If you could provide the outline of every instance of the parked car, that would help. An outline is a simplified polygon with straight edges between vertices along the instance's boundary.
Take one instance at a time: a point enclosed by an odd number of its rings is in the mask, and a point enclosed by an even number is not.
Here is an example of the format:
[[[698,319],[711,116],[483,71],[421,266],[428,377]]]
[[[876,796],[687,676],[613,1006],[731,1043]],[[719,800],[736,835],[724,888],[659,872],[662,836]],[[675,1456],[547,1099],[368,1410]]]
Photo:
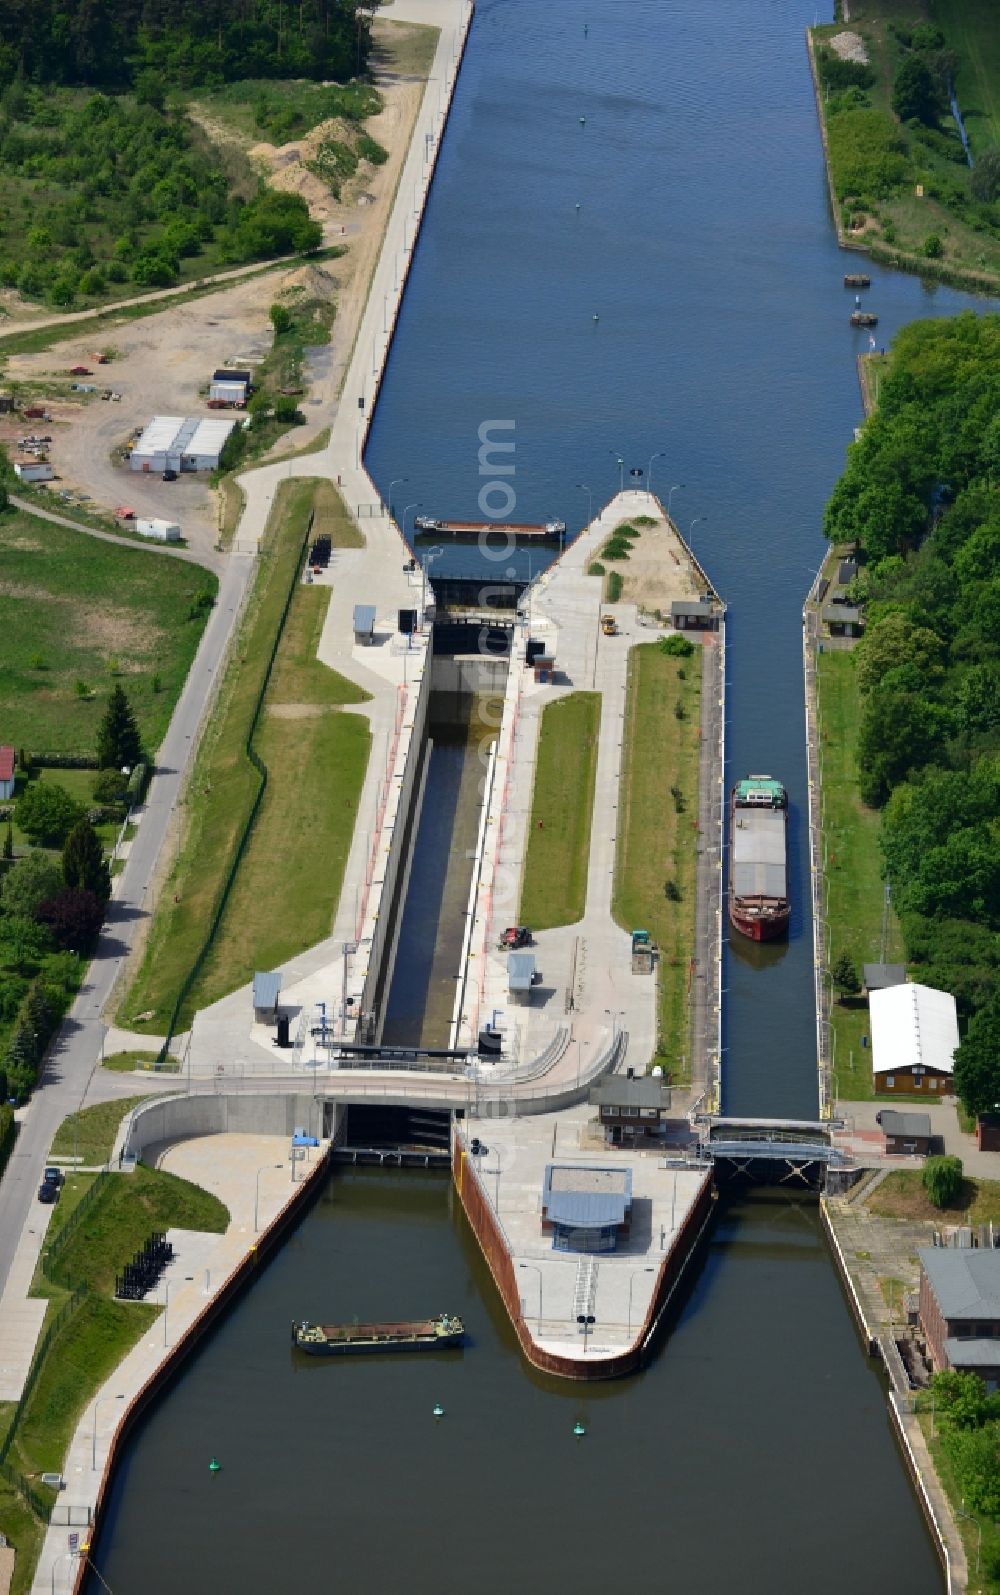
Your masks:
[[[503,951],[511,951],[532,945],[533,938],[531,930],[527,927],[520,926],[506,928],[499,939],[498,948]]]
[[[162,481],[169,482],[177,480],[178,473],[174,470],[169,468],[162,473]]]
[[[38,1197],[39,1201],[45,1204],[53,1204],[58,1202],[60,1194],[60,1187],[53,1182],[43,1181],[38,1190]]]
[[[58,1187],[62,1187],[65,1182],[65,1175],[62,1169],[57,1166],[47,1166],[44,1171],[43,1178],[43,1182],[54,1184]]]

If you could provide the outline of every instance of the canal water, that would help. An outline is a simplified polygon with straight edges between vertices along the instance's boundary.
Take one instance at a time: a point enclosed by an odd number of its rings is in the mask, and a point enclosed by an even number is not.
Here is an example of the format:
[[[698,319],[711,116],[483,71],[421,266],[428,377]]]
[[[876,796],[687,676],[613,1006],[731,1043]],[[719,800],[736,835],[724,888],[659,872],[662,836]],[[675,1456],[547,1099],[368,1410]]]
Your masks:
[[[495,737],[496,719],[484,720],[483,702],[473,694],[432,693],[428,709],[427,771],[381,1038],[388,1044],[441,1048],[448,1047],[467,918],[467,910],[489,748]]]
[[[868,341],[850,330],[842,273],[856,262],[835,248],[803,36],[816,0],[481,0],[372,435],[367,462],[383,492],[400,475],[426,514],[480,515],[480,424],[514,421],[516,519],[565,518],[574,530],[619,486],[619,470],[639,469],[663,498],[674,483],[673,512],[730,605],[727,778],[762,769],[783,778],[791,794],[795,913],[789,945],[753,962],[729,953],[726,971],[726,1106],[735,1113],[816,1113],[811,937],[807,901],[800,604],[822,554],[821,513],[861,410],[853,359]],[[114,1595],[237,1588],[247,1595],[337,1583],[360,1589],[602,1592],[628,1581],[709,1595],[771,1595],[807,1585],[814,1595],[938,1592],[942,1578],[887,1426],[883,1383],[861,1353],[810,1200],[764,1192],[726,1205],[666,1348],[641,1377],[581,1392],[527,1371],[472,1239],[443,1178],[355,1173],[337,1175],[326,1196],[128,1446],[97,1557]],[[291,1317],[405,1316],[442,1307],[466,1316],[472,1341],[461,1357],[300,1365],[287,1348]],[[880,345],[905,321],[984,302],[871,267]]]

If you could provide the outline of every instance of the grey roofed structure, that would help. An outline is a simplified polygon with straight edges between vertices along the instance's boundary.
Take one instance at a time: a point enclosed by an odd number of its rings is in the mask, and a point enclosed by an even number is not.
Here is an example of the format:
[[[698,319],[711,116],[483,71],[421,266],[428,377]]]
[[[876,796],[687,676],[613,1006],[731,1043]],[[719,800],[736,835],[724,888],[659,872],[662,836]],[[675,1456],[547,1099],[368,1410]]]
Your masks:
[[[838,584],[844,587],[848,586],[858,573],[858,562],[853,559],[844,559],[839,562],[838,571]]]
[[[355,604],[353,612],[353,625],[355,640],[363,639],[370,641],[373,635],[376,612],[376,606],[365,604]]]
[[[995,1369],[1000,1366],[1000,1338],[980,1337],[968,1339],[949,1337],[943,1342],[950,1366],[959,1369],[968,1369],[984,1368]]]
[[[879,1111],[877,1121],[886,1136],[895,1136],[919,1139],[929,1139],[932,1133],[929,1114],[919,1112],[899,1111],[886,1108]]]
[[[937,1247],[920,1249],[918,1256],[944,1319],[1000,1320],[1000,1250],[983,1248],[969,1249]],[[1000,1359],[1000,1342],[996,1349]]]
[[[256,972],[253,981],[253,1005],[255,1012],[276,1013],[282,978],[280,972]]]
[[[859,625],[863,623],[862,610],[852,605],[837,603],[831,603],[822,610],[822,619],[829,625]]]
[[[733,843],[730,867],[733,872],[733,885],[736,898],[762,897],[783,900],[787,891],[785,855],[785,815],[783,810],[760,807],[749,810],[737,809],[737,822],[733,828]]]
[[[235,368],[220,368],[213,372],[212,382],[242,382],[248,386],[252,384],[252,373],[249,369]]]
[[[619,1227],[625,1223],[631,1206],[632,1194],[632,1170],[627,1167],[618,1168],[548,1164],[545,1170],[543,1190],[543,1219],[552,1225],[577,1229]]]
[[[535,969],[535,954],[528,952],[510,952],[507,958],[508,989],[512,992],[529,991],[534,983]]]
[[[906,968],[904,964],[866,963],[863,967],[863,986],[867,992],[885,989],[906,983]]]
[[[715,617],[715,611],[711,600],[705,596],[694,600],[679,600],[671,603],[671,622],[673,626],[684,628],[694,624],[713,624]]]
[[[591,1105],[665,1110],[670,1104],[670,1092],[661,1079],[654,1077],[629,1078],[611,1074],[591,1088],[589,1099]]]

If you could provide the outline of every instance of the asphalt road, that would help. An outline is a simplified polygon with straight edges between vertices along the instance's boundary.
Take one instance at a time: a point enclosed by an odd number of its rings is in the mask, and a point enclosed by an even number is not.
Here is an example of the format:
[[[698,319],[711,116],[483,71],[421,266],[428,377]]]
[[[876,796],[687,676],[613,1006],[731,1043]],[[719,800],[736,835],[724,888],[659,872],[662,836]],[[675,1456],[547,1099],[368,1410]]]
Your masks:
[[[85,981],[49,1052],[39,1085],[31,1100],[0,1187],[0,1295],[34,1200],[53,1136],[64,1117],[81,1106],[99,1061],[106,1027],[101,1017],[120,967],[145,916],[145,900],[217,670],[222,659],[254,568],[254,558],[234,553],[221,574],[219,595],[157,758],[157,768],[137,832]],[[135,1094],[136,1083],[133,1077],[121,1076],[121,1095]]]

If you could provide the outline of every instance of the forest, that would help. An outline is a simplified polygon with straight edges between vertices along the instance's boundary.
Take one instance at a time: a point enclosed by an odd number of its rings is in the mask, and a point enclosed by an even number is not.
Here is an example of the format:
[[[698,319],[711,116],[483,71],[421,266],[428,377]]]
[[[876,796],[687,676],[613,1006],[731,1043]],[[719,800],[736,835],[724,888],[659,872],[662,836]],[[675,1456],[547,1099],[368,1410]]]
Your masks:
[[[264,189],[248,168],[242,192],[232,185],[216,151],[181,113],[133,97],[46,91],[16,82],[0,93],[0,157],[5,175],[0,214],[0,284],[66,309],[83,300],[99,299],[127,282],[139,288],[170,286],[184,276],[199,276],[214,268],[318,247],[322,234],[301,197]]]
[[[0,10],[0,84],[16,81],[129,89],[146,74],[162,83],[188,87],[221,83],[240,78],[277,78],[344,79],[364,73],[370,45],[370,23],[375,6],[358,6],[354,0],[5,0]]]
[[[865,560],[852,594],[866,609],[867,631],[853,654],[862,706],[857,742],[859,789],[864,802],[882,809],[880,846],[914,978],[956,994],[963,1037],[956,1059],[956,1087],[969,1112],[983,1112],[1000,1103],[1000,544],[1000,318],[966,313],[953,319],[911,324],[898,335],[877,411],[868,421],[827,506],[825,532],[836,543],[855,543]]]

